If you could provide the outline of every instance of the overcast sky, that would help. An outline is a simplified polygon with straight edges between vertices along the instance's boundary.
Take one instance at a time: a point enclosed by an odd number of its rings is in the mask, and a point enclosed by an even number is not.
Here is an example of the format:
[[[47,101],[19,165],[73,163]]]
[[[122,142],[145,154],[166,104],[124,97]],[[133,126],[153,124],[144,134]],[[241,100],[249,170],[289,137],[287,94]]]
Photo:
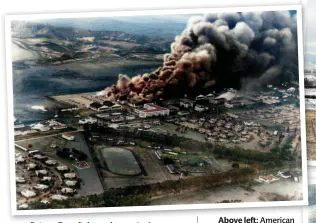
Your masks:
[[[316,55],[316,23],[315,25],[316,19],[316,1],[314,0],[308,0],[307,3],[307,8],[305,12],[306,20],[305,26],[306,30],[306,37],[305,41],[306,47],[306,53]]]
[[[83,29],[98,30],[102,30],[123,31],[129,33],[140,34],[138,35],[158,36],[172,38],[177,35],[181,34],[187,23],[188,19],[195,14],[185,14],[183,15],[163,15],[141,16],[131,16],[109,17],[83,18],[68,18],[45,19],[33,21],[36,22],[40,22],[46,24],[50,24],[57,27],[70,27]]]
[[[84,23],[88,23],[96,21],[102,21],[111,20],[122,21],[132,23],[141,23],[162,22],[160,23],[169,22],[175,22],[186,23],[189,18],[197,14],[185,14],[181,15],[162,15],[142,16],[125,16],[111,17],[81,18],[76,18],[62,19],[58,18],[54,19],[50,19],[36,20],[38,22],[49,23],[53,23],[64,24],[78,22]]]

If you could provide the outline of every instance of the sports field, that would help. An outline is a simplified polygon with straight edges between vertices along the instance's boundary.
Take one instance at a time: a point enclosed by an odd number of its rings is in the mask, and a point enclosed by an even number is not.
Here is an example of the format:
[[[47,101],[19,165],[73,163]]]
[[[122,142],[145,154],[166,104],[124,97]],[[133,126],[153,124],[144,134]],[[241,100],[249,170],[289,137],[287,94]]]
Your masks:
[[[108,148],[104,147],[102,149],[101,147],[102,154],[104,158],[108,168],[110,171],[116,174],[125,175],[137,175],[141,173],[142,172],[136,159],[134,155],[130,150],[116,147],[112,147]]]

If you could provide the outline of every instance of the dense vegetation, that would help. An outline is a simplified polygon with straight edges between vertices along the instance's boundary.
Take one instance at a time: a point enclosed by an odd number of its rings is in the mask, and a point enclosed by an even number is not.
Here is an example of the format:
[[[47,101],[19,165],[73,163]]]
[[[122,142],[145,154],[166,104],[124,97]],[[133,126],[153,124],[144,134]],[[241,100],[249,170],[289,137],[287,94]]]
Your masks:
[[[227,158],[231,160],[238,161],[245,161],[248,163],[260,162],[263,163],[268,163],[273,166],[281,166],[287,161],[294,161],[295,153],[294,155],[291,151],[292,146],[288,143],[287,143],[281,148],[277,147],[273,148],[270,152],[259,152],[261,151],[243,149],[239,147],[232,148],[228,148],[223,146],[216,146],[213,151],[214,155],[215,154],[220,158]]]
[[[35,209],[54,208],[76,208],[99,207],[108,207],[131,206],[140,206],[149,205],[151,200],[155,196],[163,195],[166,196],[179,193],[186,190],[192,191],[206,189],[233,183],[241,183],[247,181],[252,178],[255,173],[255,170],[250,168],[245,168],[241,169],[236,169],[221,173],[188,178],[175,181],[167,181],[160,183],[151,184],[136,186],[129,186],[124,188],[110,189],[99,195],[91,195],[77,198],[73,198],[63,201],[52,201],[52,203],[48,205],[38,202],[30,204],[30,208]]]
[[[90,130],[95,131],[100,131],[105,134],[109,134],[116,138],[117,137],[127,138],[134,139],[139,139],[159,144],[168,145],[181,148],[185,150],[189,150],[206,151],[212,152],[220,158],[226,158],[230,160],[237,161],[248,161],[246,162],[251,163],[257,162],[274,164],[274,166],[281,166],[283,163],[283,161],[294,161],[294,155],[291,151],[291,147],[290,142],[292,141],[291,137],[287,142],[282,148],[276,147],[268,152],[263,152],[256,150],[248,150],[238,147],[229,148],[222,145],[217,145],[206,142],[202,142],[187,138],[179,136],[175,134],[172,135],[168,134],[160,134],[149,131],[142,131],[123,129],[118,130],[110,128],[99,128],[90,126]],[[85,128],[88,130],[89,126]]]
[[[68,148],[64,148],[60,150],[57,150],[56,155],[57,155],[62,158],[70,160],[74,160],[76,159],[80,161],[86,160],[87,159],[87,155],[83,152],[75,148],[70,149]]]

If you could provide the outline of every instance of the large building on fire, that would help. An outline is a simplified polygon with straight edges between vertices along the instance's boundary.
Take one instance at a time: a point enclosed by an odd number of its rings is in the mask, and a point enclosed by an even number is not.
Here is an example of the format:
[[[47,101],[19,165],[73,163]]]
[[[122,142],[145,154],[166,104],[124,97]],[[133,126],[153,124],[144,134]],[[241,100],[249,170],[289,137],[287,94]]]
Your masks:
[[[156,104],[149,103],[151,104],[144,104],[143,108],[135,108],[135,110],[134,111],[140,116],[138,117],[144,118],[158,116],[164,116],[169,115],[170,111],[169,109],[155,105]]]

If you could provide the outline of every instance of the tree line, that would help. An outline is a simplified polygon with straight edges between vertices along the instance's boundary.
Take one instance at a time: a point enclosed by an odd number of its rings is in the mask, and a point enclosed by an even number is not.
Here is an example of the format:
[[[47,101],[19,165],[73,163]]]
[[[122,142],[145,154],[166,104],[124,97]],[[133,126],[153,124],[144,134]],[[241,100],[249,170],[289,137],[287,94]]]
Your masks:
[[[241,183],[248,181],[254,177],[255,170],[251,168],[244,168],[240,169],[235,169],[225,172],[200,176],[192,177],[184,179],[180,179],[176,181],[170,180],[159,183],[157,183],[142,185],[130,186],[122,188],[113,188],[106,190],[103,194],[97,195],[95,194],[77,198],[72,198],[62,201],[53,201],[48,205],[37,202],[29,204],[31,209],[45,209],[49,208],[51,209],[78,208],[101,207],[110,207],[133,206],[141,206],[150,205],[151,199],[156,196],[162,196],[175,195],[187,190],[188,191],[196,191],[205,189],[209,189],[228,184]]]

